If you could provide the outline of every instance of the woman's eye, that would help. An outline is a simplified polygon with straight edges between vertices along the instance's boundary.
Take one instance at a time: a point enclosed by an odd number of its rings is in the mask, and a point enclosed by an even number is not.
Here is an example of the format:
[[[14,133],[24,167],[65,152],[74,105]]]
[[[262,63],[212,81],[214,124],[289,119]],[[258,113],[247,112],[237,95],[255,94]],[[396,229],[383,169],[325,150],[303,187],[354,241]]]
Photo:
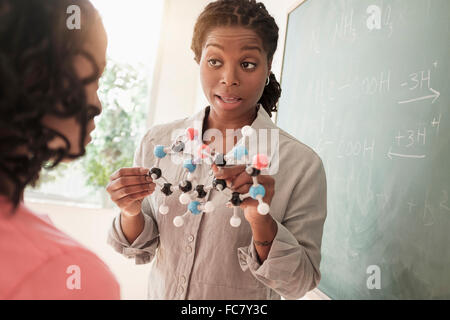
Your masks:
[[[213,67],[218,67],[222,65],[221,62],[215,59],[210,59],[209,61],[208,59],[208,64]]]
[[[256,68],[256,64],[255,63],[247,62],[243,62],[242,65],[243,68],[249,70],[249,69],[253,69]]]

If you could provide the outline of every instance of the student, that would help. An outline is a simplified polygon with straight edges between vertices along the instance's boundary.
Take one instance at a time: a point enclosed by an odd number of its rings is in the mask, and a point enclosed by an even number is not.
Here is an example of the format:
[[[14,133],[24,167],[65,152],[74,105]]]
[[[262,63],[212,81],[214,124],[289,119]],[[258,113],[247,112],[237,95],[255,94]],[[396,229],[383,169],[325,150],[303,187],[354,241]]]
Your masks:
[[[288,299],[298,299],[318,285],[320,278],[320,252],[323,227],[326,216],[326,179],[322,161],[314,151],[277,127],[270,118],[281,93],[280,87],[271,70],[272,59],[277,47],[278,27],[263,5],[252,0],[219,0],[209,4],[200,15],[195,25],[192,48],[200,68],[200,76],[204,94],[211,105],[191,117],[152,127],[144,137],[136,153],[133,168],[122,168],[112,175],[107,191],[122,212],[114,219],[108,239],[109,244],[125,256],[134,258],[137,264],[152,262],[148,287],[149,299],[278,299],[282,296]],[[249,124],[256,131],[263,129],[279,129],[279,170],[273,175],[262,175],[257,178],[266,189],[264,201],[270,204],[270,212],[267,216],[257,213],[258,201],[246,199],[241,205],[242,224],[237,228],[231,227],[229,222],[233,211],[224,204],[230,199],[217,190],[210,190],[207,198],[215,204],[215,212],[186,216],[183,227],[176,228],[172,220],[186,211],[186,206],[179,203],[180,190],[166,200],[170,212],[165,215],[158,212],[161,192],[147,173],[156,161],[153,152],[155,145],[170,146],[176,130],[193,127],[197,124],[205,144],[211,143],[202,135],[212,129],[226,137],[228,129],[240,129]],[[225,179],[234,192],[247,193],[253,181],[242,165],[219,169],[216,165],[212,166],[214,176],[210,174],[211,166],[201,165],[196,168],[206,186],[215,178]],[[176,184],[187,177],[180,164],[163,158],[159,166],[169,182]],[[233,146],[226,144],[225,139],[214,146],[228,153]]]
[[[0,299],[120,299],[120,290],[118,284],[109,269],[98,257],[55,227],[46,216],[35,214],[23,204],[24,188],[36,181],[43,166],[50,162],[54,165],[82,156],[90,139],[90,134],[95,127],[93,118],[100,113],[102,108],[97,95],[99,79],[105,67],[107,41],[101,18],[88,0],[80,0],[75,2],[79,9],[81,20],[80,29],[68,29],[67,19],[71,17],[66,13],[74,1],[64,0],[0,0],[0,222]]]

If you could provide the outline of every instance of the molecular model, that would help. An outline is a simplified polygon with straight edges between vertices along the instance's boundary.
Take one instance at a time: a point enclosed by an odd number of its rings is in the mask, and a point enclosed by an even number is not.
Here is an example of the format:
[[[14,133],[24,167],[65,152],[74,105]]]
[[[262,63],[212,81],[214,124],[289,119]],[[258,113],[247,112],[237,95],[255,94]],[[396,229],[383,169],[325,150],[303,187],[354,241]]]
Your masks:
[[[251,197],[259,202],[257,209],[258,213],[264,215],[268,214],[270,209],[269,205],[262,200],[265,195],[265,188],[259,184],[257,178],[263,168],[267,168],[269,163],[267,156],[263,154],[258,154],[254,156],[251,165],[248,165],[249,161],[248,151],[244,145],[236,145],[229,156],[217,153],[207,145],[203,144],[198,135],[198,131],[193,128],[188,128],[184,135],[178,136],[173,144],[169,147],[161,145],[155,146],[154,153],[156,160],[154,166],[150,169],[148,174],[158,186],[164,196],[164,199],[158,210],[160,214],[165,215],[169,213],[169,208],[166,204],[166,199],[178,189],[183,193],[179,196],[180,203],[187,206],[187,210],[183,215],[174,217],[173,223],[177,227],[181,227],[184,223],[184,219],[189,213],[197,215],[203,212],[208,213],[212,212],[216,209],[211,201],[205,201],[207,193],[213,188],[223,193],[230,199],[226,204],[227,207],[233,207],[233,215],[230,220],[231,227],[240,227],[241,221],[238,215],[238,209],[240,205],[246,198]],[[196,169],[203,161],[209,165],[214,163],[219,167],[224,167],[227,163],[234,162],[247,164],[246,171],[252,178],[253,184],[248,193],[244,194],[233,192],[227,189],[227,185],[225,180],[215,178],[210,185],[197,184]],[[178,186],[169,183],[163,175],[159,165],[161,160],[168,155],[178,154],[182,156],[188,145],[191,150],[197,150],[196,158],[191,152],[188,159],[183,160],[183,167],[187,173],[187,179],[180,182]],[[255,132],[250,126],[246,126],[241,129],[242,137],[249,137]],[[166,181],[162,184],[161,179]]]

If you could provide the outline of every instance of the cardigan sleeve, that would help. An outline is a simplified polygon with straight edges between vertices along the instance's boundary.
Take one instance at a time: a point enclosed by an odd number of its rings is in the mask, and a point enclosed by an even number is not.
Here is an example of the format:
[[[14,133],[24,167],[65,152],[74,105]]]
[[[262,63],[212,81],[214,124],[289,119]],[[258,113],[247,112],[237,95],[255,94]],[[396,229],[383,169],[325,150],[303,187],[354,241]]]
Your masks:
[[[278,230],[266,260],[261,264],[259,263],[257,253],[252,240],[248,247],[238,248],[238,256],[241,267],[244,271],[249,269],[255,278],[287,299],[298,299],[317,286],[321,277],[320,273],[321,247],[323,228],[327,212],[327,192],[325,172],[322,161],[318,156],[314,154],[314,160],[306,169],[293,189],[287,205],[285,214],[282,222],[277,221]]]
[[[108,234],[107,243],[113,247],[118,252],[128,258],[134,258],[136,264],[143,264],[151,262],[155,255],[159,244],[159,232],[157,224],[154,218],[154,213],[148,197],[146,197],[142,203],[142,213],[144,217],[144,228],[140,235],[136,238],[134,242],[130,244],[127,240],[122,231],[120,220],[120,213],[115,217],[109,230]],[[149,167],[153,160],[153,144],[151,140],[152,130],[150,129],[141,141],[140,145],[135,152],[133,167]]]

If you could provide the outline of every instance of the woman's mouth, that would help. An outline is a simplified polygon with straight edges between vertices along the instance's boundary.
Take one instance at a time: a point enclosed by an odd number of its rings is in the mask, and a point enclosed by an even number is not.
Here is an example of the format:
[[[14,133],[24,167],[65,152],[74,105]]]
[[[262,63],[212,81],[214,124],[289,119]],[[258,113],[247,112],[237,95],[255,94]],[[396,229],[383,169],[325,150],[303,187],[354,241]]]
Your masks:
[[[242,98],[235,96],[223,96],[215,95],[215,98],[218,103],[223,107],[227,109],[236,107],[241,104],[242,100]]]

